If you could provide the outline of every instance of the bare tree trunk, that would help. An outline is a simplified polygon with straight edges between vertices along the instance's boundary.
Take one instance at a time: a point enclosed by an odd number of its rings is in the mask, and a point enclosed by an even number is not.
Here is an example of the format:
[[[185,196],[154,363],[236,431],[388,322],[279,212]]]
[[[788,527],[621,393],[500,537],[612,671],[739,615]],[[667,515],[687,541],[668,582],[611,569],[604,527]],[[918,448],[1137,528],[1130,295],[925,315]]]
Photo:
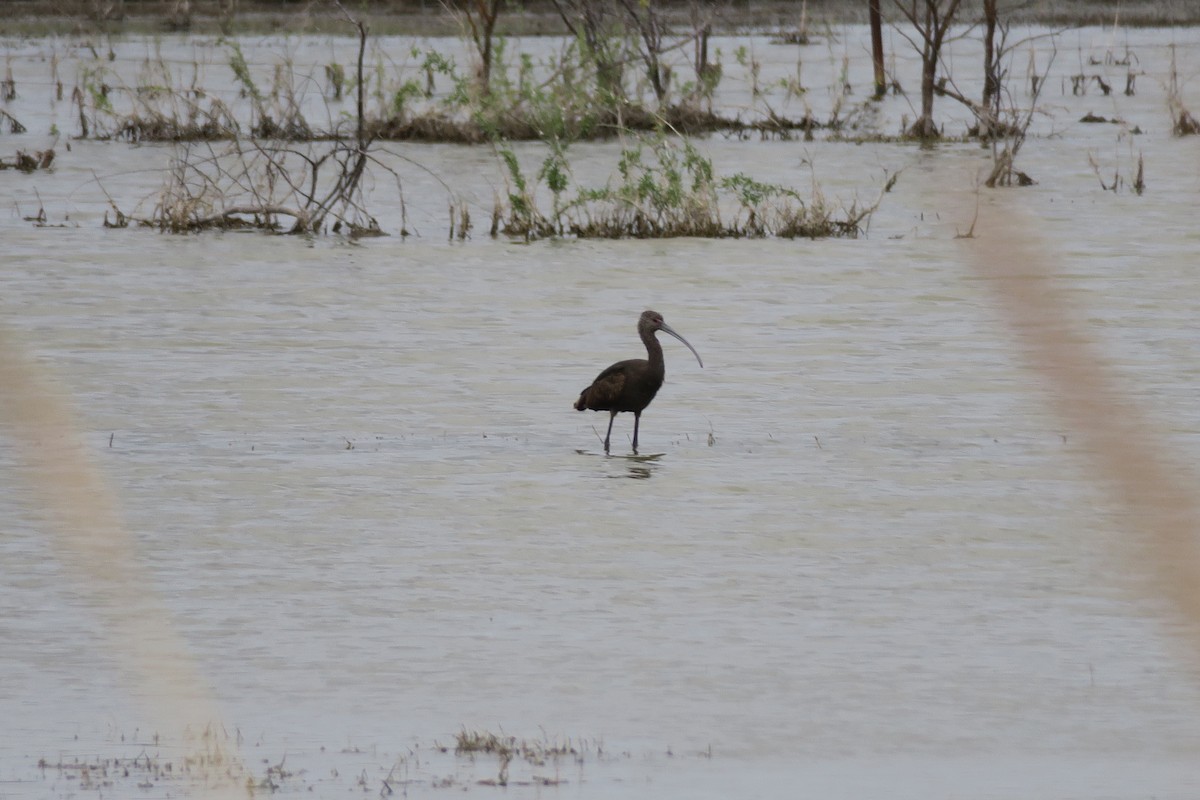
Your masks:
[[[1000,87],[1000,68],[995,47],[995,40],[997,24],[997,0],[983,0],[983,9],[985,26],[984,39],[984,85],[982,99],[982,106],[997,117]]]
[[[935,86],[933,72],[926,63],[922,75],[922,96],[921,113],[917,120],[908,128],[907,135],[919,139],[939,139],[939,131],[932,115],[934,90]]]
[[[917,124],[920,128],[922,138],[929,138],[936,135],[936,129],[932,117],[934,101],[934,93],[940,45],[937,39],[935,28],[936,24],[935,7],[936,0],[925,0],[925,26],[923,34],[921,95],[921,117]]]
[[[480,58],[480,63],[477,76],[480,93],[484,95],[490,94],[490,75],[492,67],[493,41],[493,34],[499,16],[502,0],[474,0],[466,5],[465,15],[471,30],[472,37]]]
[[[592,62],[595,68],[597,88],[602,96],[609,102],[617,105],[623,101],[624,94],[622,86],[622,64],[607,40],[608,36],[606,29],[609,24],[609,4],[592,0],[551,0],[570,33],[584,47],[584,56]]]
[[[643,44],[642,58],[646,65],[648,76],[657,101],[661,104],[665,100],[667,92],[667,84],[664,78],[664,70],[659,57],[662,50],[662,27],[652,0],[620,0],[622,4],[641,36]]]
[[[936,79],[943,44],[961,0],[914,0],[895,0],[896,6],[917,31],[918,39],[912,43],[920,50],[922,61],[921,103],[921,115],[909,129],[908,135],[923,139],[937,138],[939,133],[933,118],[934,95],[937,90]]]
[[[872,52],[874,71],[875,95],[876,99],[882,98],[886,93],[887,86],[884,65],[884,55],[882,35],[882,17],[880,7],[880,0],[869,0],[869,13],[872,42]]]

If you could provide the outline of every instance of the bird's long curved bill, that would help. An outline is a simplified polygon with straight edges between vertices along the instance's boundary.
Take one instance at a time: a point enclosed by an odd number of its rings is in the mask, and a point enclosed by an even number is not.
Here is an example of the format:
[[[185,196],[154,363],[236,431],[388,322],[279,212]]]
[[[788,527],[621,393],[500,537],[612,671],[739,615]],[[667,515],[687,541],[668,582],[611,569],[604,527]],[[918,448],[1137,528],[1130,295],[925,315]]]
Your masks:
[[[664,323],[659,326],[661,330],[677,339],[687,346],[695,356],[702,369],[703,367],[703,363],[700,356],[692,345],[681,335]]]

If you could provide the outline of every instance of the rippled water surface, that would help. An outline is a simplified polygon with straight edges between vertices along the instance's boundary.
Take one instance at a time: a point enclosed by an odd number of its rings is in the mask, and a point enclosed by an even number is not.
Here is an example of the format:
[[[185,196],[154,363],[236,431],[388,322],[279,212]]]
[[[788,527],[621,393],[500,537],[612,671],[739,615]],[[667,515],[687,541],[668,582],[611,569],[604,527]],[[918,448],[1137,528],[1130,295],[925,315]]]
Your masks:
[[[73,418],[54,434],[100,474],[132,543],[129,575],[93,575],[55,531],[56,486],[39,485],[12,419],[0,421],[0,797],[167,795],[200,790],[150,774],[143,789],[54,766],[115,758],[181,762],[186,740],[162,723],[162,702],[123,636],[132,626],[96,586],[128,579],[173,630],[217,713],[215,737],[260,781],[279,763],[278,788],[329,797],[394,788],[411,796],[496,795],[497,756],[454,757],[454,736],[466,729],[576,747],[579,755],[513,763],[509,796],[934,798],[1195,797],[1200,790],[1195,660],[1130,541],[1138,528],[1094,475],[1078,434],[1054,416],[997,308],[993,282],[971,266],[996,214],[1016,215],[1042,249],[1071,312],[1161,435],[1165,454],[1186,463],[1200,455],[1197,227],[1200,143],[1170,138],[1162,90],[1146,77],[1134,99],[1049,93],[1049,135],[1029,141],[1022,165],[1038,186],[981,193],[977,239],[955,239],[970,227],[987,154],[971,144],[940,147],[708,140],[716,166],[809,186],[814,173],[830,195],[874,197],[884,170],[903,173],[861,240],[540,242],[445,241],[445,198],[413,175],[407,202],[421,236],[358,241],[232,234],[179,237],[99,227],[106,203],[89,176],[134,199],[154,194],[170,149],[76,141],[51,174],[0,174],[15,209],[0,219],[0,310],[8,352],[31,358]],[[610,361],[641,355],[633,325],[643,308],[657,308],[704,356],[703,370],[680,343],[664,336],[668,381],[641,421],[642,460],[626,459],[633,419],[617,418],[612,459],[597,455],[607,416],[571,410],[575,396]],[[468,186],[483,218],[500,173],[490,150],[393,146],[449,183]],[[1145,156],[1147,193],[1102,191],[1087,156],[1129,176],[1138,152]],[[1158,70],[1170,41],[1198,44],[1194,30],[1136,32]],[[1134,139],[1075,122],[1084,111],[1123,116],[1146,132]],[[576,145],[582,169],[607,175],[619,144]],[[37,45],[9,43],[20,71],[37,72]],[[57,229],[22,221],[39,198]],[[0,147],[34,146],[45,127]]]

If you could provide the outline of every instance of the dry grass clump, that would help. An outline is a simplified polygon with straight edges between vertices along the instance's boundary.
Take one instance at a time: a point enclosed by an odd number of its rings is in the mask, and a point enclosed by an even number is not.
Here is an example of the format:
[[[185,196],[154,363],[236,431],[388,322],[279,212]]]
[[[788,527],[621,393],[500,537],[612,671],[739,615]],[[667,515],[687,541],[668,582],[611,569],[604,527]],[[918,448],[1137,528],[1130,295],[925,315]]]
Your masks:
[[[152,142],[175,142],[216,141],[229,139],[236,135],[237,131],[236,123],[230,118],[219,119],[211,117],[203,121],[183,121],[159,114],[143,115],[136,113],[120,118],[112,134],[113,138],[133,143]]]
[[[82,760],[78,757],[51,762],[44,758],[38,760],[37,766],[42,772],[55,771],[62,777],[71,781],[77,781],[80,789],[104,792],[113,790],[118,781],[136,780],[138,788],[148,790],[165,781],[178,781],[182,773],[176,770],[173,762],[163,760],[156,754],[152,756],[145,750],[132,758],[115,757]]]
[[[455,737],[455,755],[471,755],[479,753],[507,755],[524,759],[536,765],[543,765],[549,759],[581,755],[582,744],[574,744],[569,740],[561,742],[545,740],[528,740],[505,734],[498,734],[488,731],[469,731],[464,728]]]
[[[758,237],[772,236],[789,239],[802,238],[855,238],[863,232],[870,216],[878,206],[878,202],[867,206],[861,206],[855,201],[848,207],[829,205],[819,193],[811,203],[804,203],[797,198],[795,202],[778,206],[769,206],[752,212],[746,224],[747,235]]]
[[[136,781],[136,786],[144,791],[154,789],[171,791],[187,780],[210,786],[227,781],[237,784],[245,774],[242,764],[232,753],[236,750],[228,734],[209,725],[195,735],[188,734],[190,750],[174,759],[163,758],[158,735],[142,745],[139,753],[132,757],[97,757],[82,759],[77,756],[64,759],[61,755],[53,762],[45,758],[38,759],[37,768],[43,772],[54,771],[67,780],[77,781],[80,789],[99,791],[101,795],[110,794],[130,781]]]
[[[133,757],[58,757],[56,761],[40,758],[36,766],[43,774],[54,771],[59,778],[69,781],[80,789],[98,792],[100,796],[128,796],[133,786],[145,793],[152,791],[163,796],[190,795],[188,788],[201,787],[222,798],[245,790],[251,798],[260,790],[274,793],[296,774],[285,767],[286,756],[276,765],[263,760],[265,767],[262,777],[257,777],[246,769],[236,754],[238,741],[221,728],[207,725],[197,733],[189,729],[185,737],[187,746],[182,753],[178,747],[163,746],[157,735],[140,746],[140,751]],[[162,754],[164,748],[176,754],[172,759]]]
[[[439,112],[418,115],[408,118],[397,116],[382,120],[377,119],[367,120],[366,129],[371,137],[379,140],[425,142],[444,142],[464,144],[482,144],[489,140],[487,135],[478,125],[457,119],[446,113]]]
[[[1200,125],[1183,104],[1181,87],[1178,76],[1175,45],[1171,44],[1170,68],[1167,86],[1168,107],[1172,118],[1172,132],[1177,136],[1195,135],[1200,133]]]
[[[473,757],[479,754],[495,755],[500,763],[497,779],[486,779],[478,781],[479,785],[498,786],[510,786],[509,767],[514,761],[522,761],[534,768],[544,767],[548,764],[555,764],[563,758],[570,758],[582,764],[584,747],[583,743],[573,744],[569,739],[561,742],[548,740],[527,740],[504,734],[497,734],[487,731],[469,731],[464,728],[455,737],[455,755]],[[534,774],[527,780],[513,781],[514,785],[557,786],[566,782],[558,777],[539,776]]]
[[[16,134],[26,132],[26,128],[18,119],[2,109],[0,109],[0,121],[6,124],[10,133]]]
[[[208,141],[228,140],[238,137],[240,127],[232,109],[219,99],[194,85],[188,88],[172,88],[170,75],[144,75],[135,87],[118,84],[103,66],[83,69],[72,95],[79,126],[79,137],[101,140],[121,140],[133,143]],[[160,61],[156,66],[158,71],[168,73],[167,66]],[[119,98],[124,98],[122,111],[118,109]]]
[[[1113,176],[1111,181],[1106,181],[1102,172],[1102,166],[1094,153],[1088,152],[1088,160],[1103,190],[1118,193],[1127,186],[1138,195],[1142,195],[1146,188],[1144,162],[1142,154],[1138,153],[1135,167],[1128,164],[1122,164],[1123,159],[1119,156],[1116,164],[1113,168]],[[1133,171],[1133,178],[1128,178],[1122,171],[1122,166]],[[1132,143],[1129,148],[1129,161],[1132,162],[1133,154]]]
[[[0,170],[13,169],[28,173],[36,171],[49,169],[55,158],[56,154],[53,148],[40,151],[35,151],[31,154],[19,149],[11,159],[0,158]]]
[[[1180,106],[1176,110],[1173,128],[1173,133],[1177,136],[1195,135],[1200,133],[1200,125],[1187,109]]]
[[[89,66],[82,70],[71,98],[77,110],[81,138],[116,139],[140,143],[233,140],[242,135],[243,129],[258,138],[294,141],[310,141],[335,137],[335,133],[314,129],[301,113],[300,105],[303,93],[296,88],[297,76],[290,63],[277,64],[271,85],[266,90],[257,86],[237,42],[226,42],[229,48],[229,64],[241,96],[250,100],[250,118],[240,121],[232,108],[215,95],[197,84],[194,76],[190,85],[182,85],[175,80],[170,66],[162,59],[146,62],[134,86],[125,85],[104,65]]]
[[[283,104],[271,106],[253,83],[239,48],[232,44],[232,64],[256,110],[251,139],[243,139],[228,114],[219,120],[234,136],[220,150],[209,140],[182,139],[150,216],[126,215],[117,208],[117,228],[131,221],[167,232],[186,233],[214,229],[253,228],[274,232],[315,233],[330,231],[355,236],[382,235],[382,228],[364,205],[363,179],[374,167],[397,174],[375,158],[365,122],[363,64],[368,34],[364,25],[346,13],[346,17],[360,33],[354,132],[333,131],[325,144],[311,141],[299,146],[290,141],[315,139],[299,112],[295,92],[282,92]],[[157,122],[137,128],[135,136],[172,130],[168,121],[159,128]]]
[[[500,753],[512,755],[517,748],[517,741],[516,737],[505,735],[498,735],[494,733],[485,731],[468,731],[464,728],[455,737],[456,744],[454,752],[458,755],[481,753]]]
[[[130,213],[129,220],[170,233],[190,233],[213,229],[222,230],[252,228],[271,232],[316,233],[328,230],[353,236],[380,235],[382,227],[363,205],[360,180],[373,158],[355,142],[339,142],[326,149],[314,144],[304,149],[254,141],[236,140],[218,149],[208,142],[183,144],[164,177],[164,183],[149,217]]]

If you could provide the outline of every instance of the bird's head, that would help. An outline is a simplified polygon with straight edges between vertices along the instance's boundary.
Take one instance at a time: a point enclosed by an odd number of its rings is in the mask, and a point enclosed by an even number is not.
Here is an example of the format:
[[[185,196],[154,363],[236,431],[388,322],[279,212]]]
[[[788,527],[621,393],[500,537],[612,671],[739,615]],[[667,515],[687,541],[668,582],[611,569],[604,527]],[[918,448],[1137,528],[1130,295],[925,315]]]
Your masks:
[[[658,312],[651,310],[646,310],[641,315],[638,325],[639,331],[646,329],[650,331],[657,331],[663,328],[665,324],[663,316]]]
[[[646,310],[641,315],[638,325],[639,334],[644,336],[661,330],[685,344],[695,357],[702,368],[703,363],[699,355],[689,342],[667,324],[661,314],[652,310]]]

